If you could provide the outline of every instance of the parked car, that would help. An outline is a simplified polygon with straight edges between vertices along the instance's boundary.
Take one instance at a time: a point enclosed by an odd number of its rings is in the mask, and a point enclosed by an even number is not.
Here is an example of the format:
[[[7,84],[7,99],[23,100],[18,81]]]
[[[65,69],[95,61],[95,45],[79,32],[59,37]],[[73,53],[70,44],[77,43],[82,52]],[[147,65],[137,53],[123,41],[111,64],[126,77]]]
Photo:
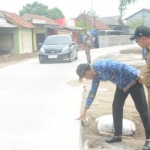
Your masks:
[[[39,59],[40,63],[42,63],[50,61],[67,61],[72,62],[74,60],[78,59],[78,51],[77,46],[73,40],[72,39],[70,35],[67,35],[63,34],[61,35],[52,35],[47,37],[44,42],[39,52]]]

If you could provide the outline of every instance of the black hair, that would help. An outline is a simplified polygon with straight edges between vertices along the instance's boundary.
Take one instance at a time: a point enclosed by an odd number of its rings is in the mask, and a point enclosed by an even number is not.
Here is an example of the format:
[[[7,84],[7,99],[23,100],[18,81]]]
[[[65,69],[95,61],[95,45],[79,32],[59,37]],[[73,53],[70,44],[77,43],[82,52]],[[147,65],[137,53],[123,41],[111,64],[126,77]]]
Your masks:
[[[86,65],[88,65],[85,71],[89,71],[91,68],[92,67],[88,64]]]

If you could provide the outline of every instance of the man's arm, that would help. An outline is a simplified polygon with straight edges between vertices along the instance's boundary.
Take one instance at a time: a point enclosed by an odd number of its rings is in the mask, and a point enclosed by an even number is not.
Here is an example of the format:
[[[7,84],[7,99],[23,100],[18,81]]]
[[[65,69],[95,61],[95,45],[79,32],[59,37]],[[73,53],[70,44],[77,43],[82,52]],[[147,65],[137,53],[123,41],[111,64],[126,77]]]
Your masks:
[[[100,81],[93,80],[92,83],[92,85],[90,91],[86,100],[85,107],[90,107],[90,106],[92,103],[96,95],[97,91],[97,90],[99,86]]]
[[[86,100],[86,102],[83,110],[82,111],[81,115],[79,115],[81,116],[76,119],[77,120],[79,120],[86,117],[86,113],[93,101],[96,95],[97,91],[97,90],[99,86],[100,81],[92,80],[92,84],[91,89]]]

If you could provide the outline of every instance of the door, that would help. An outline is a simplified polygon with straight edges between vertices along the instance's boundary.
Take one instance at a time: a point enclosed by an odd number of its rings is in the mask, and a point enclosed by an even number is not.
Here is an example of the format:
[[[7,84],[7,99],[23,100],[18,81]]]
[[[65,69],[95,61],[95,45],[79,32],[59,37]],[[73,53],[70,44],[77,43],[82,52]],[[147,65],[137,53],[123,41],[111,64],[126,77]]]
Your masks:
[[[36,33],[36,41],[37,49],[38,51],[41,47],[45,39],[45,34],[43,33]]]
[[[22,49],[20,53],[32,53],[33,49],[32,51],[32,41],[31,36],[26,34],[22,34],[21,36],[22,42]]]

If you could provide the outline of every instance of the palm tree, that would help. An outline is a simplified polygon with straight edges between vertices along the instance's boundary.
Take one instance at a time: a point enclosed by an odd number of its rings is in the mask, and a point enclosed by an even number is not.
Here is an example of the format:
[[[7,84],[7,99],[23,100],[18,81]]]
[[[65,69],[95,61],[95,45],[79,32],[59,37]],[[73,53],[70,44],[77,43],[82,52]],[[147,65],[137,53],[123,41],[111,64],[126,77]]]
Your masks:
[[[123,16],[126,9],[127,9],[127,5],[133,3],[133,4],[138,0],[120,0],[119,5],[120,16],[122,20],[122,16]]]

